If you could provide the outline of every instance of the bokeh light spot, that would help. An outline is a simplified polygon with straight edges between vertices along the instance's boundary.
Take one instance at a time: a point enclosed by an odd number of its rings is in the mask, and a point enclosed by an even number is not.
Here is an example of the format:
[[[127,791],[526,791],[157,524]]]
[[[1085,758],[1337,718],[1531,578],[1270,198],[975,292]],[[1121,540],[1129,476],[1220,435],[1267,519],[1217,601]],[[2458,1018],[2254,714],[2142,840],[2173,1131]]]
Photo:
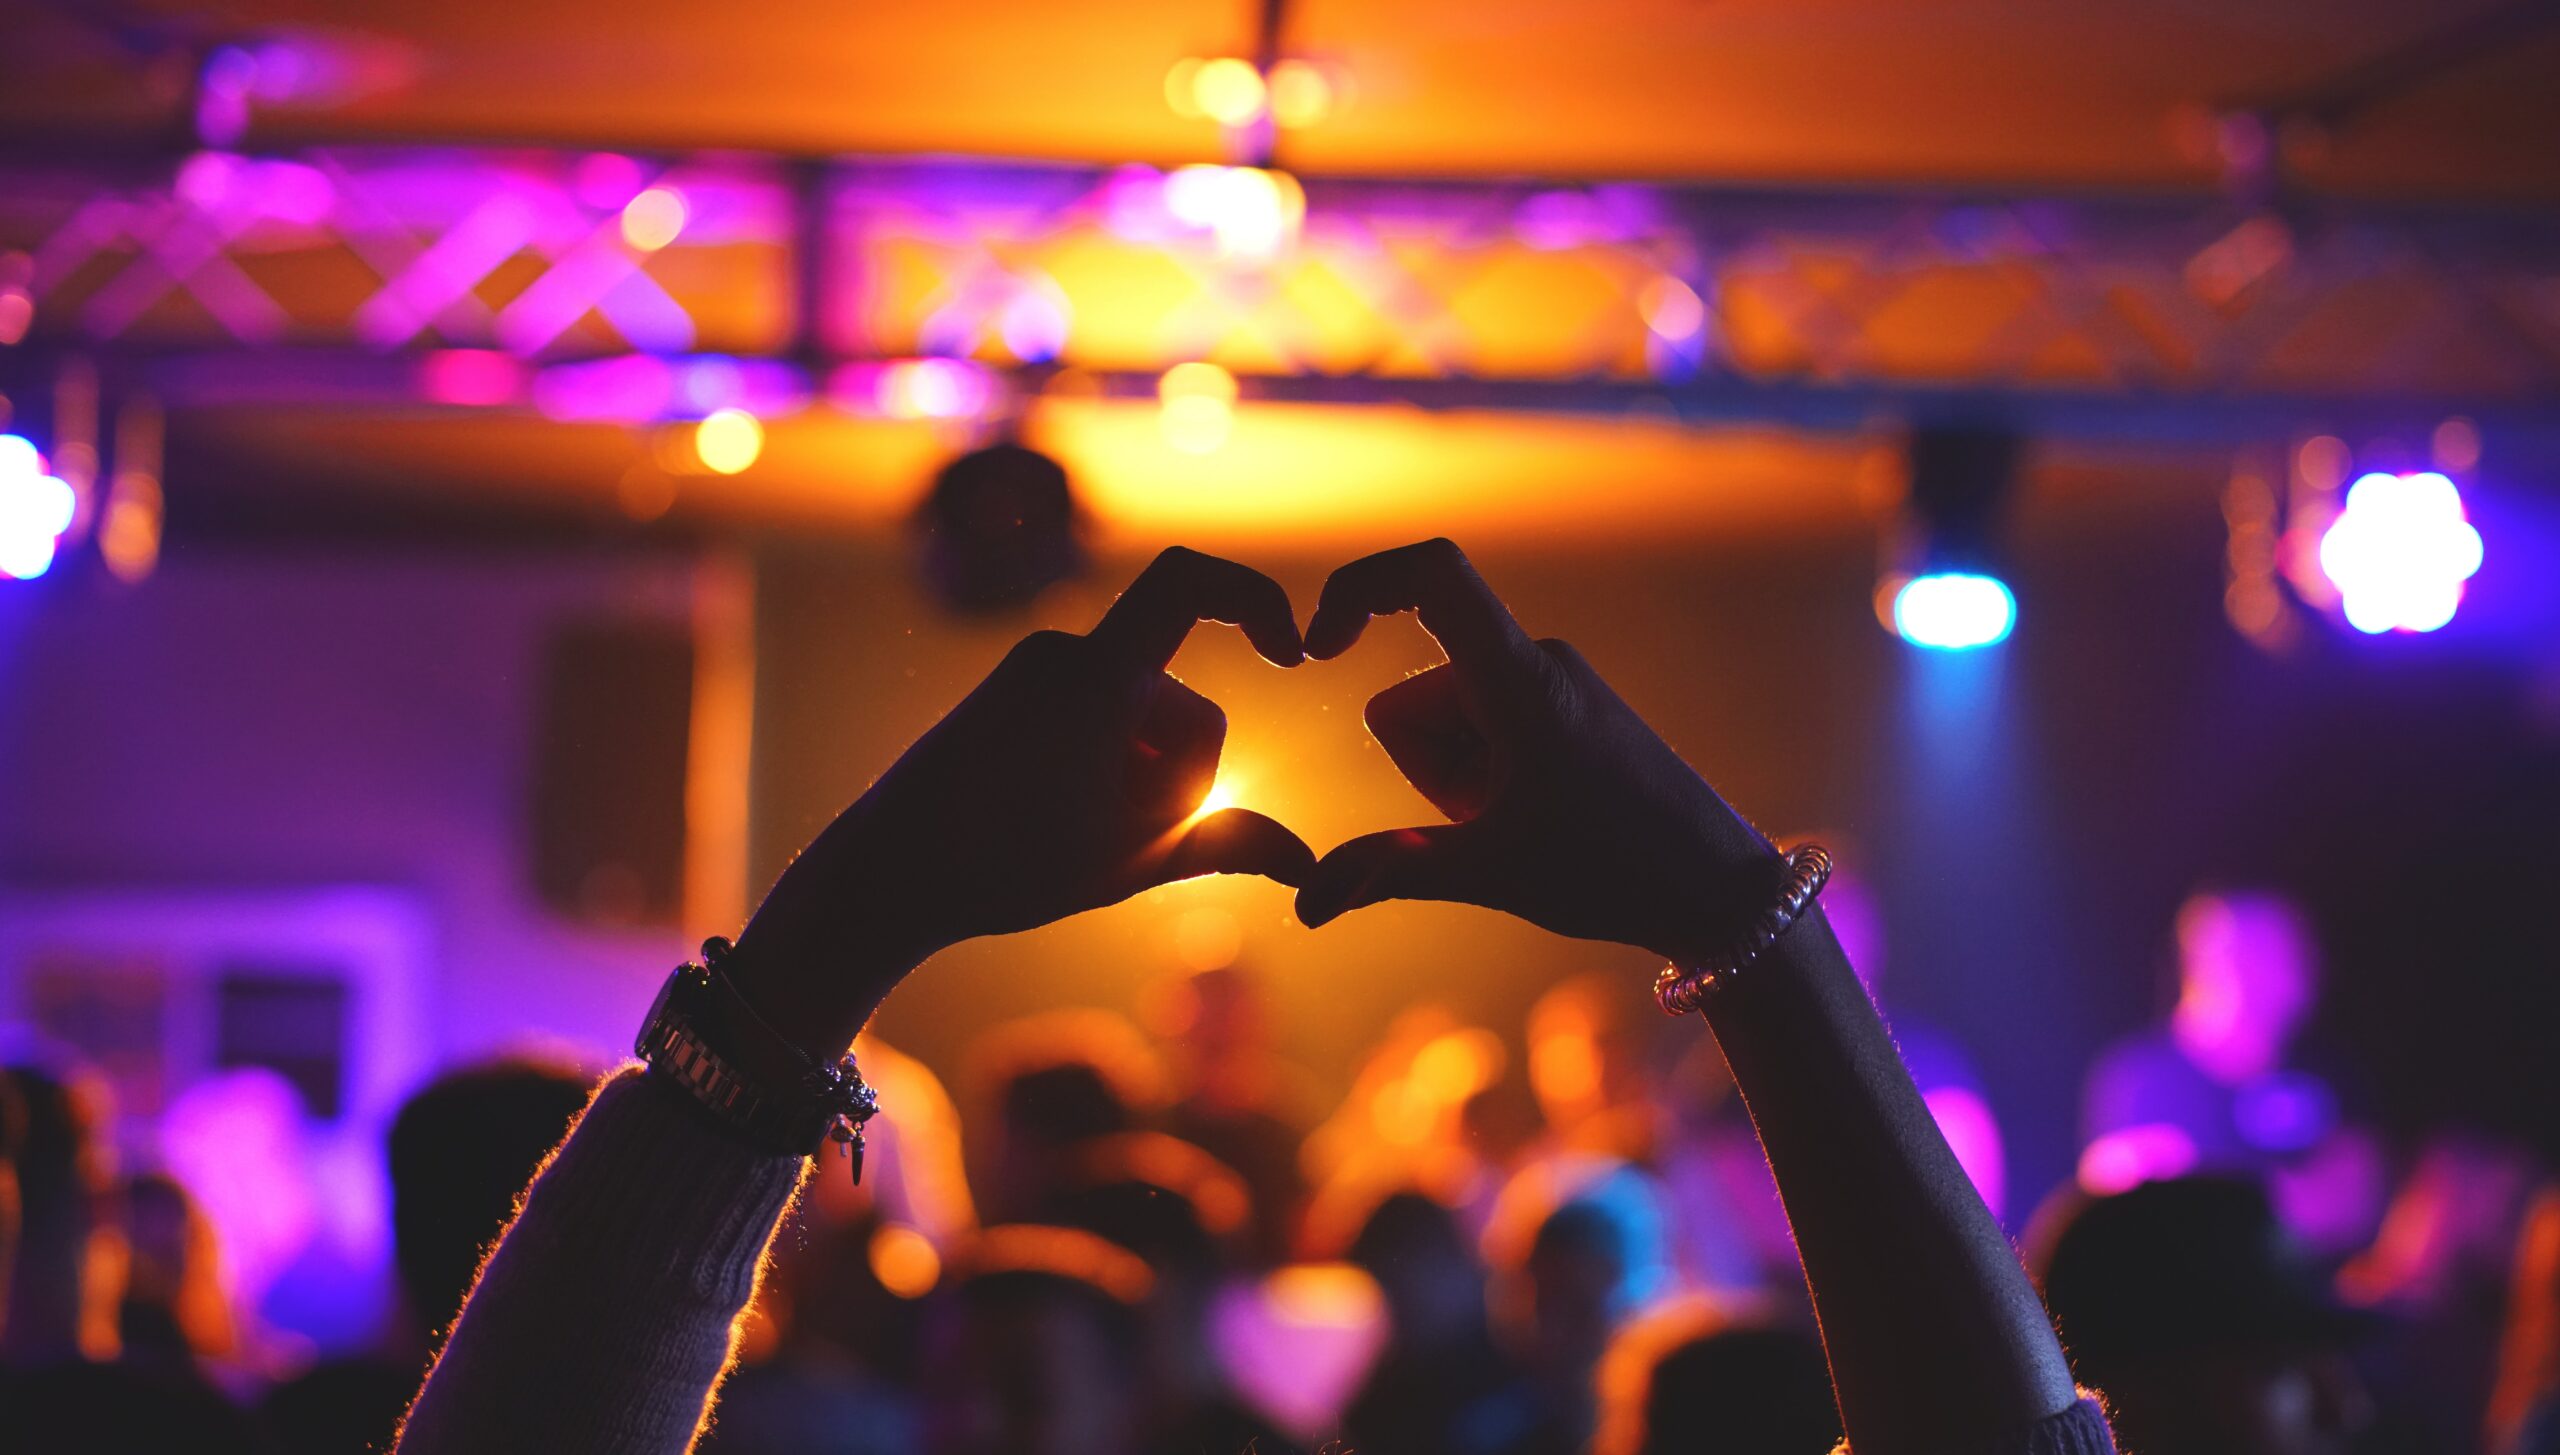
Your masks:
[[[704,466],[713,472],[726,475],[738,474],[753,465],[760,455],[764,444],[764,429],[755,416],[742,409],[728,408],[715,411],[700,421],[694,432],[694,447]]]

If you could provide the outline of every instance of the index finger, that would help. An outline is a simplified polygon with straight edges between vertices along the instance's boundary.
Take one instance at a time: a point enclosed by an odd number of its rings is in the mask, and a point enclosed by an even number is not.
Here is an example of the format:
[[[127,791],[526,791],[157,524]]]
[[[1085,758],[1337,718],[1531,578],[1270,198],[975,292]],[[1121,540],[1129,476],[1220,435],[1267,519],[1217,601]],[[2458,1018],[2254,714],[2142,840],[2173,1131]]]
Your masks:
[[[1535,648],[1507,609],[1452,541],[1436,539],[1373,554],[1337,569],[1327,581],[1305,637],[1308,653],[1322,660],[1336,656],[1356,642],[1371,617],[1413,610],[1455,665],[1479,667],[1527,657]]]
[[[1272,579],[1243,565],[1178,546],[1166,549],[1138,576],[1086,636],[1112,657],[1151,672],[1164,669],[1198,620],[1212,620],[1238,625],[1260,654],[1279,666],[1295,666],[1306,656],[1285,591]]]

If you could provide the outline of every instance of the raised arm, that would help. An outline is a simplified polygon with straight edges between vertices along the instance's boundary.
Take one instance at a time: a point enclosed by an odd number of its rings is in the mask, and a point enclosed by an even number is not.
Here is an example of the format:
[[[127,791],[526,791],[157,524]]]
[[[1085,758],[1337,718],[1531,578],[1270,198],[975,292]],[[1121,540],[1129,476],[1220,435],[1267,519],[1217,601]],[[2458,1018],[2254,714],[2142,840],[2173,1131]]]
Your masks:
[[[1213,779],[1226,728],[1219,709],[1163,672],[1195,620],[1235,621],[1271,662],[1293,666],[1303,655],[1285,595],[1258,573],[1186,550],[1159,557],[1088,635],[1034,634],[792,863],[724,962],[730,981],[759,1018],[820,1065],[835,1060],[893,985],[934,951],[968,937],[1027,929],[1182,876],[1253,871],[1299,885],[1314,861],[1307,847],[1274,821],[1241,809],[1194,817]],[[401,1455],[509,1452],[675,1455],[691,1445],[730,1355],[731,1327],[750,1297],[765,1246],[808,1158],[771,1155],[743,1139],[662,1073],[628,1070],[610,1079],[531,1189],[525,1206],[490,1259],[401,1431]]]
[[[1310,926],[1383,898],[1451,899],[1501,909],[1563,934],[1635,944],[1687,965],[1730,943],[1780,893],[1781,865],[1773,846],[1730,808],[1563,641],[1531,641],[1452,544],[1436,540],[1358,560],[1332,577],[1306,635],[1309,655],[1328,659],[1349,647],[1371,616],[1415,609],[1450,659],[1381,693],[1367,709],[1372,732],[1415,787],[1452,821],[1356,838],[1325,855],[1298,900]],[[1711,998],[1707,1014],[1760,1132],[1802,1253],[1850,1442],[1860,1455],[2106,1449],[2104,1424],[2077,1398],[2061,1349],[2021,1264],[1947,1147],[1817,906]]]

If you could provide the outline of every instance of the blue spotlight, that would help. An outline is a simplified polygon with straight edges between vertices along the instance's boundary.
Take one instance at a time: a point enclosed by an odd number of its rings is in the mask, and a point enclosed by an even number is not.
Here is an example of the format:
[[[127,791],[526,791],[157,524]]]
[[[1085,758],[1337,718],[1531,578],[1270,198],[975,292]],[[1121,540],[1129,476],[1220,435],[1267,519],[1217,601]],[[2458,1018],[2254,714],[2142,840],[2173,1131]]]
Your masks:
[[[1892,617],[1896,632],[1912,645],[1937,650],[1962,651],[1995,645],[2009,637],[2016,620],[2016,602],[2008,586],[1994,576],[1963,572],[1941,572],[1917,576],[1904,583],[1893,596]]]

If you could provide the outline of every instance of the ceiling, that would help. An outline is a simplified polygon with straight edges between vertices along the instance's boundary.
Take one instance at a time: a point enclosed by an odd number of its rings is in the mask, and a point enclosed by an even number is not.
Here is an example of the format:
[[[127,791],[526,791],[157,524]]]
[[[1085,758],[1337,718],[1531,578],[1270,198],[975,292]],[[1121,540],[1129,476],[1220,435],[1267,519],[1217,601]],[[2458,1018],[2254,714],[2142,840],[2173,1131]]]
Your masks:
[[[2484,53],[2446,67],[2380,102],[2301,157],[2303,175],[2322,186],[2361,191],[2560,196],[2560,29],[2506,0],[1293,0],[1284,48],[1337,66],[1354,87],[1349,105],[1286,145],[1288,164],[1308,171],[2127,184],[2205,181],[2211,175],[2192,134],[2197,107],[2285,98],[2451,26],[2528,13]],[[375,89],[325,108],[294,108],[261,116],[262,135],[496,136],[547,142],[961,152],[1119,161],[1215,155],[1216,129],[1183,119],[1163,99],[1169,65],[1248,47],[1257,6],[1251,0],[772,0],[725,7],[692,0],[221,0],[193,5],[0,0],[0,132],[127,136],[164,128],[184,84],[182,62],[154,67],[135,52],[174,40],[202,42],[281,29],[337,36]]]
[[[2210,189],[2216,176],[2206,119],[2216,106],[2283,102],[2450,27],[2525,14],[2509,0],[2148,0],[1586,0],[1570,5],[1511,0],[1293,0],[1284,45],[1349,79],[1348,103],[1282,143],[1282,163],[1308,173],[1764,180],[1830,186],[1966,183],[2025,187]],[[229,0],[197,5],[0,0],[0,145],[126,144],[182,137],[189,58],[218,43],[282,32],[324,39],[364,83],[332,103],[261,109],[253,141],[484,139],[625,147],[973,153],[1102,161],[1216,158],[1220,134],[1165,103],[1163,77],[1179,58],[1247,49],[1258,6],[1243,0],[1102,0],[1036,6],[1015,0],[785,0],[725,8],[687,0],[371,0]],[[1446,527],[1481,516],[1519,532],[1761,529],[1861,522],[1855,444],[1745,435],[1718,440],[1644,423],[1550,421],[1276,407],[1241,424],[1234,446],[1208,462],[1164,453],[1145,409],[1057,408],[1041,428],[1116,523],[1134,532],[1366,534]],[[2549,202],[2560,193],[2560,6],[2544,4],[2488,45],[2380,98],[2332,130],[2295,135],[2286,160],[2302,186],[2358,196]],[[430,482],[657,514],[670,508],[658,483],[628,497],[649,443],[628,432],[462,417],[395,419],[230,412],[181,422],[172,432],[172,489],[185,489],[181,448],[201,448],[212,475],[356,483]],[[881,523],[902,511],[952,442],[929,431],[814,417],[779,425],[766,463],[740,480],[685,483],[672,514]],[[2190,504],[2214,477],[2191,461],[2173,474]]]

